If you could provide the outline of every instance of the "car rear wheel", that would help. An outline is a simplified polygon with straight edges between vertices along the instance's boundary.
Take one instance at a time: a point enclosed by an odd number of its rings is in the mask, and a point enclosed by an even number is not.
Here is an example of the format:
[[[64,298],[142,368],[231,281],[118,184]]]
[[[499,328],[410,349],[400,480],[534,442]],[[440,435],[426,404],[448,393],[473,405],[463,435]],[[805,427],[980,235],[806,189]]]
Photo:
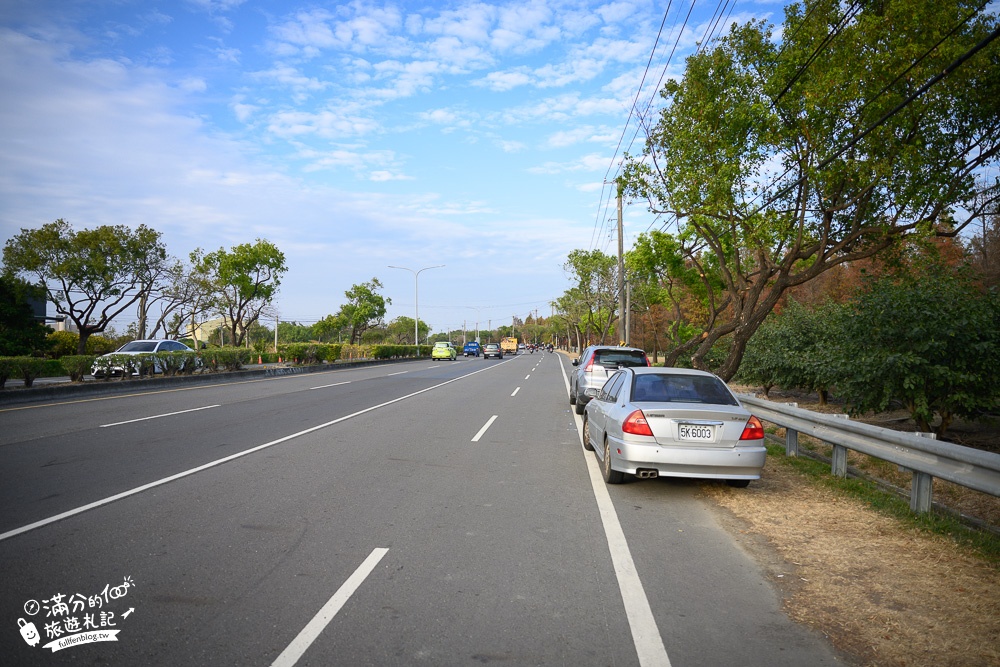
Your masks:
[[[575,413],[582,416],[585,412],[586,404],[578,399],[575,399]]]
[[[610,444],[606,437],[604,443],[604,458],[601,466],[603,478],[607,484],[621,484],[624,478],[624,473],[612,469],[611,463]]]
[[[572,405],[576,405],[576,398],[575,391],[571,388],[569,396],[569,404]]]
[[[585,415],[583,421],[582,438],[583,446],[585,450],[589,451],[593,451],[594,449],[590,439],[589,421]]]

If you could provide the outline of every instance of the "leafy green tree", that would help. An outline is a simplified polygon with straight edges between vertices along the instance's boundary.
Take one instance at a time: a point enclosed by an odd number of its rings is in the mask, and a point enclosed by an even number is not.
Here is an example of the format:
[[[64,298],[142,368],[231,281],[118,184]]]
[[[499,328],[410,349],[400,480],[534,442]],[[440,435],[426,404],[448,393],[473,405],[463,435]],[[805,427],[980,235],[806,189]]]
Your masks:
[[[853,413],[885,410],[894,399],[905,405],[922,432],[934,431],[942,438],[955,416],[976,419],[995,411],[1000,399],[1000,387],[994,369],[1000,366],[1000,293],[980,289],[966,272],[934,268],[901,278],[888,276],[872,281],[848,309],[843,324],[843,334],[835,351],[839,369],[837,391],[849,404]]]
[[[821,404],[826,404],[829,390],[837,380],[837,366],[832,352],[843,340],[838,324],[842,307],[831,302],[815,308],[808,308],[791,300],[785,309],[770,316],[749,341],[737,376],[743,381],[761,384],[767,393],[773,385],[818,392]]]
[[[386,312],[386,305],[391,304],[391,300],[377,293],[383,286],[377,278],[373,278],[371,281],[354,285],[344,293],[349,302],[342,306],[338,315],[350,330],[350,344],[357,344],[361,342],[363,334],[371,327],[380,323]]]
[[[715,303],[694,356],[695,366],[704,367],[704,357],[721,337],[732,336],[731,354],[717,371],[726,380],[736,372],[747,342],[789,288],[805,283],[837,265],[870,257],[912,235],[954,235],[982,215],[1000,195],[1000,186],[992,185],[983,197],[976,197],[975,173],[997,162],[1000,140],[1000,72],[995,41],[996,17],[969,0],[889,0],[871,3],[845,3],[834,0],[807,0],[787,6],[780,40],[774,40],[771,27],[755,21],[736,26],[713,47],[688,58],[684,77],[664,85],[662,113],[649,129],[643,155],[627,159],[623,180],[626,194],[647,199],[650,210],[672,222],[671,237],[689,263],[708,253],[715,257],[719,272],[704,272],[707,295],[710,281],[721,280],[725,298]]]
[[[597,250],[590,251],[574,250],[569,255],[563,267],[573,285],[554,304],[572,328],[577,340],[577,345],[581,348],[595,339],[605,343],[613,325],[617,320],[617,262],[615,258]]]
[[[414,333],[414,319],[409,317],[401,316],[392,320],[387,326],[387,333],[388,339],[397,344],[415,344],[412,337]],[[418,324],[417,332],[421,341],[426,340],[430,332],[430,328],[428,324],[421,320]]]
[[[30,275],[45,284],[47,300],[54,303],[58,313],[70,319],[80,332],[78,354],[85,354],[87,339],[93,334],[103,332],[114,319],[142,299],[144,280],[166,260],[166,250],[160,239],[160,233],[141,224],[134,231],[125,226],[103,226],[90,230],[75,231],[68,222],[59,219],[38,229],[22,229],[20,233],[7,241],[3,251],[4,263],[8,271]]]
[[[51,346],[48,336],[52,329],[34,318],[33,310],[28,301],[29,297],[44,298],[44,290],[14,276],[0,274],[0,356],[28,356],[47,349]]]
[[[272,302],[278,291],[281,279],[287,270],[284,254],[273,244],[266,240],[258,239],[253,244],[247,243],[235,246],[229,252],[223,249],[204,255],[200,249],[192,253],[192,262],[197,272],[209,279],[214,291],[213,309],[223,317],[234,345],[239,348],[244,344],[247,329],[258,320],[266,307]]]
[[[312,327],[307,326],[293,321],[279,321],[278,326],[278,333],[279,343],[285,343],[308,342],[313,340]]]

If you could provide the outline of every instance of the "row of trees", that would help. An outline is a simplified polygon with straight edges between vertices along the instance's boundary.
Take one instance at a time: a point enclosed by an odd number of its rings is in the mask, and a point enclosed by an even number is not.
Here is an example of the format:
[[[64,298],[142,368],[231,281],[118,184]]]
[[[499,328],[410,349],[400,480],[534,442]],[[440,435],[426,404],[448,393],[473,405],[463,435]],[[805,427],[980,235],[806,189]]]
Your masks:
[[[85,354],[88,337],[104,332],[114,320],[134,307],[137,319],[135,337],[181,337],[189,323],[213,314],[222,317],[233,341],[241,346],[249,328],[257,322],[275,297],[286,269],[284,253],[265,239],[211,252],[195,249],[186,263],[169,255],[159,232],[141,224],[134,230],[120,224],[76,231],[67,221],[60,219],[36,229],[24,229],[6,242],[3,251],[4,284],[14,293],[27,290],[24,279],[29,277],[61,316],[71,321],[79,332],[78,354]]]
[[[627,156],[617,186],[622,197],[645,201],[664,227],[641,235],[625,259],[632,306],[640,311],[631,330],[648,329],[669,365],[686,361],[732,380],[753,335],[788,295],[873,258],[900,254],[922,242],[978,232],[968,246],[957,243],[985,284],[997,280],[999,179],[983,178],[1000,154],[1000,58],[998,19],[979,3],[960,0],[888,0],[876,3],[844,3],[833,0],[809,0],[788,5],[778,41],[773,27],[759,21],[733,27],[726,36],[688,59],[684,77],[664,84],[660,115],[644,125],[646,140],[641,155]],[[617,262],[597,249],[571,253],[565,266],[573,285],[554,305],[579,344],[618,340],[612,330],[618,319]]]

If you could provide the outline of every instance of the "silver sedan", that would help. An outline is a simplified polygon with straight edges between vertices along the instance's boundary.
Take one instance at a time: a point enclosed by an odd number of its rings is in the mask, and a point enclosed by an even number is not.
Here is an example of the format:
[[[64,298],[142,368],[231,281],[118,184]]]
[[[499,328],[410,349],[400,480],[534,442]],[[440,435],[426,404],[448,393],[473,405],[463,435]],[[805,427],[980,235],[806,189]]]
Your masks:
[[[620,368],[599,390],[587,389],[592,395],[584,413],[583,442],[585,449],[596,451],[605,481],[610,484],[621,483],[627,473],[644,479],[664,476],[725,479],[731,486],[744,487],[752,480],[760,478],[765,459],[764,433],[761,422],[744,408],[722,380],[711,373],[687,369],[655,367]]]

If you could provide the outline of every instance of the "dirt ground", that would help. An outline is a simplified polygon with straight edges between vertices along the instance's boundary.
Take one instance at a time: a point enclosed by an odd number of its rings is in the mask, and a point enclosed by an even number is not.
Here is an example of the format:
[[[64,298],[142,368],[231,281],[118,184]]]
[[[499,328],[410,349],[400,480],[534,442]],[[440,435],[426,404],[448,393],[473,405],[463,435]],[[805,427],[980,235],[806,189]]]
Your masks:
[[[759,562],[784,597],[785,608],[790,617],[823,632],[837,648],[854,657],[859,666],[1000,666],[1000,568],[946,538],[919,532],[871,510],[862,503],[816,484],[770,456],[762,479],[741,490],[721,485],[706,485],[703,492],[718,503],[722,520],[744,547]],[[934,497],[997,526],[1000,515],[1000,499],[935,485]],[[960,425],[962,434],[989,449],[1000,442],[1000,426]],[[898,474],[894,467],[854,457],[850,464],[882,477]],[[871,415],[865,421],[912,430],[903,415]],[[799,407],[835,411],[838,407],[822,408],[799,397]],[[901,475],[891,482],[906,487],[909,477]],[[771,400],[796,400],[773,395]]]

